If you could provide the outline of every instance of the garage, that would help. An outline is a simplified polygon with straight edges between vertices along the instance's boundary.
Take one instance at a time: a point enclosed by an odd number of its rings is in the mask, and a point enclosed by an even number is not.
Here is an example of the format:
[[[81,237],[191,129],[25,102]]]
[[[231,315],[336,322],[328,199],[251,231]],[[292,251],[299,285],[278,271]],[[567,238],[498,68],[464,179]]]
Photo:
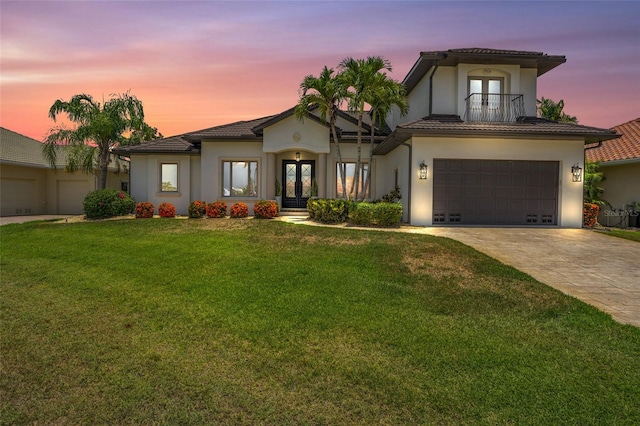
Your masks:
[[[27,215],[36,213],[36,181],[32,179],[24,179],[2,178],[0,181],[0,191],[1,197],[0,201],[1,209],[0,216]]]
[[[543,226],[557,225],[558,217],[559,162],[553,161],[451,159],[434,159],[433,168],[433,224],[474,225],[514,225]]]
[[[57,180],[57,214],[81,214],[84,212],[83,203],[85,197],[90,189],[88,181],[66,180]]]

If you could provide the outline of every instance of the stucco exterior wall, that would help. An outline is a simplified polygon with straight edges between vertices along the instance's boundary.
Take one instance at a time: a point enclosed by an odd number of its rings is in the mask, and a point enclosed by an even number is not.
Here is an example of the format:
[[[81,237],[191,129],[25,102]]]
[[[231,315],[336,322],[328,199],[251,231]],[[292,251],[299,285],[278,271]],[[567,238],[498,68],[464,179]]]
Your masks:
[[[315,153],[329,153],[330,128],[307,118],[303,123],[292,116],[264,129],[263,136],[263,144],[262,151],[276,153],[288,150],[301,151],[307,151]]]
[[[191,157],[188,155],[154,154],[156,155],[131,155],[131,185],[130,192],[137,202],[141,202],[145,201],[153,203],[157,211],[158,205],[163,202],[170,202],[175,206],[177,214],[183,215],[187,214],[188,206],[191,201],[190,197],[191,191]],[[175,192],[161,192],[161,163],[173,163],[178,164],[178,190]]]
[[[433,184],[432,174],[434,158],[522,160],[560,161],[558,202],[558,223],[560,227],[582,228],[582,184],[571,181],[571,166],[576,163],[583,163],[583,140],[579,139],[547,140],[525,139],[468,138],[414,137],[411,142],[413,146],[413,169],[415,173],[411,173],[412,185],[412,202],[411,223],[415,225],[432,226]],[[427,180],[418,180],[417,165],[424,160],[428,167],[429,175]]]
[[[599,170],[604,174],[605,180],[599,185],[604,189],[602,198],[610,203],[612,207],[605,206],[600,209],[599,222],[603,225],[617,225],[626,226],[625,220],[620,224],[621,218],[614,210],[619,209],[624,209],[632,202],[640,202],[640,162],[634,162],[609,165],[601,162]]]

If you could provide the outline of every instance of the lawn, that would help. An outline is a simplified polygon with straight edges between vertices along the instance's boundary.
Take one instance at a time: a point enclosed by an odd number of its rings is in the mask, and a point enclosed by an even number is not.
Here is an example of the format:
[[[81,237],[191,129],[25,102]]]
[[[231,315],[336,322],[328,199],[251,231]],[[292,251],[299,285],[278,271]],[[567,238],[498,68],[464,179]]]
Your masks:
[[[608,228],[602,231],[597,231],[606,235],[610,235],[634,241],[640,242],[640,230],[627,230],[615,228]]]
[[[424,235],[301,226],[273,221],[214,219],[200,220],[142,219],[66,224],[44,222],[2,226],[0,304],[2,373],[0,377],[0,424],[324,424],[331,425],[354,424],[640,424],[640,329],[612,321],[608,315],[539,283],[528,276],[455,241]]]

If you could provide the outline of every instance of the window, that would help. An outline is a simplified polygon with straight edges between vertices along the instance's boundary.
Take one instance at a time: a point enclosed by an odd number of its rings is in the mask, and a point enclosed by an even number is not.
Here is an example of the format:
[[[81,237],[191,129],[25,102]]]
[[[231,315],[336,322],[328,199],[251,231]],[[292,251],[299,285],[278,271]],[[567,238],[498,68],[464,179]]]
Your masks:
[[[222,194],[225,197],[258,197],[258,161],[223,161]]]
[[[355,188],[352,189],[354,182],[354,178],[356,166],[356,162],[343,162],[343,167],[344,175],[346,178],[347,191],[354,196],[356,192]],[[358,194],[361,195],[364,187],[368,169],[368,163],[362,162],[360,166],[360,174]],[[338,198],[344,197],[344,192],[342,185],[339,162],[336,166],[336,193]],[[370,192],[368,188],[365,197],[365,198],[369,198]]]
[[[162,163],[161,166],[161,192],[178,192],[178,164],[174,163]]]

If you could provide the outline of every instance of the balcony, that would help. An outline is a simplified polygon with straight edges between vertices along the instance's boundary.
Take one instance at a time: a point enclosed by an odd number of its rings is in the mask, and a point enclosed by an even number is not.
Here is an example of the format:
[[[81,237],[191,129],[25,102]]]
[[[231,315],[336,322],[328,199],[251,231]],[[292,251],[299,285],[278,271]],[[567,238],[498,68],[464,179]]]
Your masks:
[[[465,99],[466,105],[464,120],[468,122],[490,122],[515,123],[518,118],[524,115],[524,102],[523,95],[519,94],[501,94],[479,93],[472,93]]]

